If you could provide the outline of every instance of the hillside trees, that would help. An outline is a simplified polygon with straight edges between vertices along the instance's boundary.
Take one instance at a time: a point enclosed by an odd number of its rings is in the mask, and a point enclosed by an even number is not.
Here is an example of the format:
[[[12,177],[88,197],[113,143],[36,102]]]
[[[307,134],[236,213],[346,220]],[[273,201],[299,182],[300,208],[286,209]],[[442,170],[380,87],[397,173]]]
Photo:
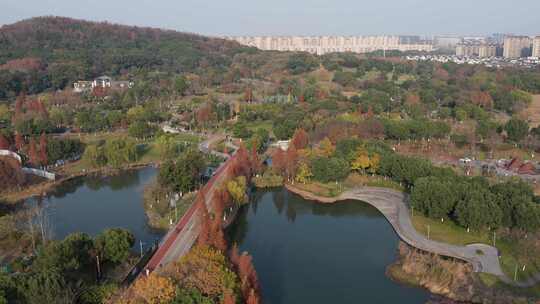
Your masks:
[[[133,162],[138,159],[138,153],[136,144],[132,139],[126,138],[109,139],[104,143],[92,144],[86,147],[82,156],[83,161],[95,168],[107,165],[117,168],[127,163]]]
[[[512,118],[504,125],[504,129],[507,133],[508,137],[508,139],[514,142],[519,142],[525,138],[527,136],[529,129],[528,123],[522,120],[516,118]]]
[[[339,181],[345,178],[348,174],[350,169],[348,163],[344,160],[340,158],[334,157],[329,158],[325,157],[315,157],[311,162],[311,168],[313,175],[314,179],[323,182]]]
[[[12,98],[23,91],[34,94],[50,88],[61,89],[80,79],[87,79],[101,75],[116,77],[132,72],[143,70],[152,70],[164,72],[191,72],[201,69],[209,70],[228,67],[232,61],[232,57],[244,48],[232,42],[172,31],[91,22],[60,17],[39,17],[4,26],[0,31],[3,40],[0,46],[0,62],[10,64],[0,68],[0,99]],[[187,89],[187,81],[181,77],[177,77],[173,83],[175,94],[182,95]],[[92,45],[98,52],[88,52],[88,45]]]
[[[455,211],[457,222],[462,226],[477,229],[481,228],[498,227],[501,222],[502,212],[493,201],[493,195],[489,191],[484,189],[477,190],[467,189],[471,191],[464,192],[463,196],[456,206]]]
[[[119,263],[125,260],[129,256],[131,248],[132,248],[135,242],[134,235],[130,232],[124,229],[116,228],[106,230],[96,237],[95,241],[96,247],[101,254],[102,259],[109,261],[113,263]]]
[[[287,67],[291,73],[296,75],[312,71],[318,67],[319,63],[316,57],[310,54],[306,53],[295,53],[290,55],[287,63]]]
[[[176,160],[165,162],[160,168],[158,176],[158,182],[162,185],[172,190],[170,191],[187,193],[193,190],[200,185],[202,172],[205,169],[206,163],[202,155],[199,151],[190,149],[181,154]]]
[[[174,267],[173,277],[177,280],[183,288],[199,290],[202,294],[210,297],[216,299],[225,293],[237,290],[238,286],[238,279],[235,273],[228,269],[226,257],[219,251],[210,247],[202,245],[198,245],[193,248],[184,256],[180,260]]]

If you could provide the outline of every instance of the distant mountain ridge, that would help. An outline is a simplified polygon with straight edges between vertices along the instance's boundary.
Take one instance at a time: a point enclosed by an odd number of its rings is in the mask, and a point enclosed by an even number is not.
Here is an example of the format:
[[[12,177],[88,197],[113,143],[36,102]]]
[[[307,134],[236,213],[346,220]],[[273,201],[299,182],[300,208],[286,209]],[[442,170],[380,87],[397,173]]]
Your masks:
[[[234,55],[247,49],[234,42],[192,34],[154,28],[121,25],[104,22],[93,22],[63,17],[36,17],[0,27],[0,87],[7,86],[8,92],[0,93],[0,99],[13,96],[5,96],[24,89],[29,93],[33,93],[48,89],[61,89],[78,79],[87,79],[103,74],[119,77],[142,70],[154,70],[174,73],[191,72],[210,67],[221,69],[228,67]],[[16,82],[22,82],[26,88],[16,88]]]

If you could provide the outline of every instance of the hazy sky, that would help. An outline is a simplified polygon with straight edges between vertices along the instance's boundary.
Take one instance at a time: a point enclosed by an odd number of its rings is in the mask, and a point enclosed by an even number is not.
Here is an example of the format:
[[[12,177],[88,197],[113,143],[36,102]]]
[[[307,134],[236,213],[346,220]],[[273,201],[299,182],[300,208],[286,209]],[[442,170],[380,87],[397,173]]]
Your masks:
[[[0,24],[7,24],[33,16],[54,15],[101,21],[108,21],[125,24],[166,28],[212,35],[318,35],[339,34],[343,35],[368,34],[487,34],[496,32],[522,34],[540,34],[540,0],[343,0],[160,0],[10,0],[0,0]]]

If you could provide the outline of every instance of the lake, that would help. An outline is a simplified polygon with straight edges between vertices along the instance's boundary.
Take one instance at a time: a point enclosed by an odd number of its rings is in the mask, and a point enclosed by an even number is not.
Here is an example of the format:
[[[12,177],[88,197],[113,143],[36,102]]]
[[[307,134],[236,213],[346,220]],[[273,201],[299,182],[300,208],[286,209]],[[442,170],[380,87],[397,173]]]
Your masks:
[[[262,286],[263,302],[268,304],[293,303],[367,303],[371,304],[424,303],[430,298],[429,292],[423,289],[398,284],[385,275],[386,267],[395,261],[397,254],[398,238],[391,226],[377,209],[365,203],[354,201],[347,201],[334,204],[320,204],[307,201],[283,188],[271,191],[258,191],[252,196],[251,203],[242,210],[235,224],[230,229],[231,239],[239,245],[241,251],[246,251],[251,254]]]
[[[41,204],[45,209],[54,239],[62,239],[69,234],[75,232],[84,232],[93,236],[108,228],[125,228],[132,232],[136,239],[136,246],[138,250],[141,240],[145,247],[160,239],[164,233],[150,228],[147,224],[147,220],[143,204],[143,188],[157,175],[157,169],[150,167],[137,170],[123,171],[117,175],[104,177],[98,177],[92,176],[76,178],[62,184],[42,200]],[[39,200],[35,198],[29,200],[29,203],[35,203]]]

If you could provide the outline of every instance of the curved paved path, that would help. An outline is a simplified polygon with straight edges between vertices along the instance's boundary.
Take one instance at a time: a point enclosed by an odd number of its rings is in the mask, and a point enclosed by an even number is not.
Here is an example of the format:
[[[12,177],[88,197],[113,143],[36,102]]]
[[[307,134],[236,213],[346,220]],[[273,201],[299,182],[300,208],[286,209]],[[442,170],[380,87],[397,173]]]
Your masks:
[[[416,248],[429,252],[444,256],[456,258],[471,263],[475,272],[481,272],[496,275],[503,281],[514,286],[525,287],[530,287],[536,285],[540,280],[540,274],[526,281],[516,282],[507,277],[501,269],[498,255],[498,251],[495,247],[484,244],[472,244],[464,246],[459,246],[430,240],[416,230],[413,225],[409,214],[408,201],[408,196],[401,192],[385,188],[369,187],[358,188],[343,192],[340,196],[333,198],[325,197],[321,197],[306,191],[301,190],[290,185],[286,185],[288,190],[301,196],[306,199],[319,201],[325,203],[332,203],[337,201],[350,200],[359,200],[368,203],[378,209],[386,218],[400,238],[406,243]],[[477,250],[481,250],[483,254],[478,254]]]

